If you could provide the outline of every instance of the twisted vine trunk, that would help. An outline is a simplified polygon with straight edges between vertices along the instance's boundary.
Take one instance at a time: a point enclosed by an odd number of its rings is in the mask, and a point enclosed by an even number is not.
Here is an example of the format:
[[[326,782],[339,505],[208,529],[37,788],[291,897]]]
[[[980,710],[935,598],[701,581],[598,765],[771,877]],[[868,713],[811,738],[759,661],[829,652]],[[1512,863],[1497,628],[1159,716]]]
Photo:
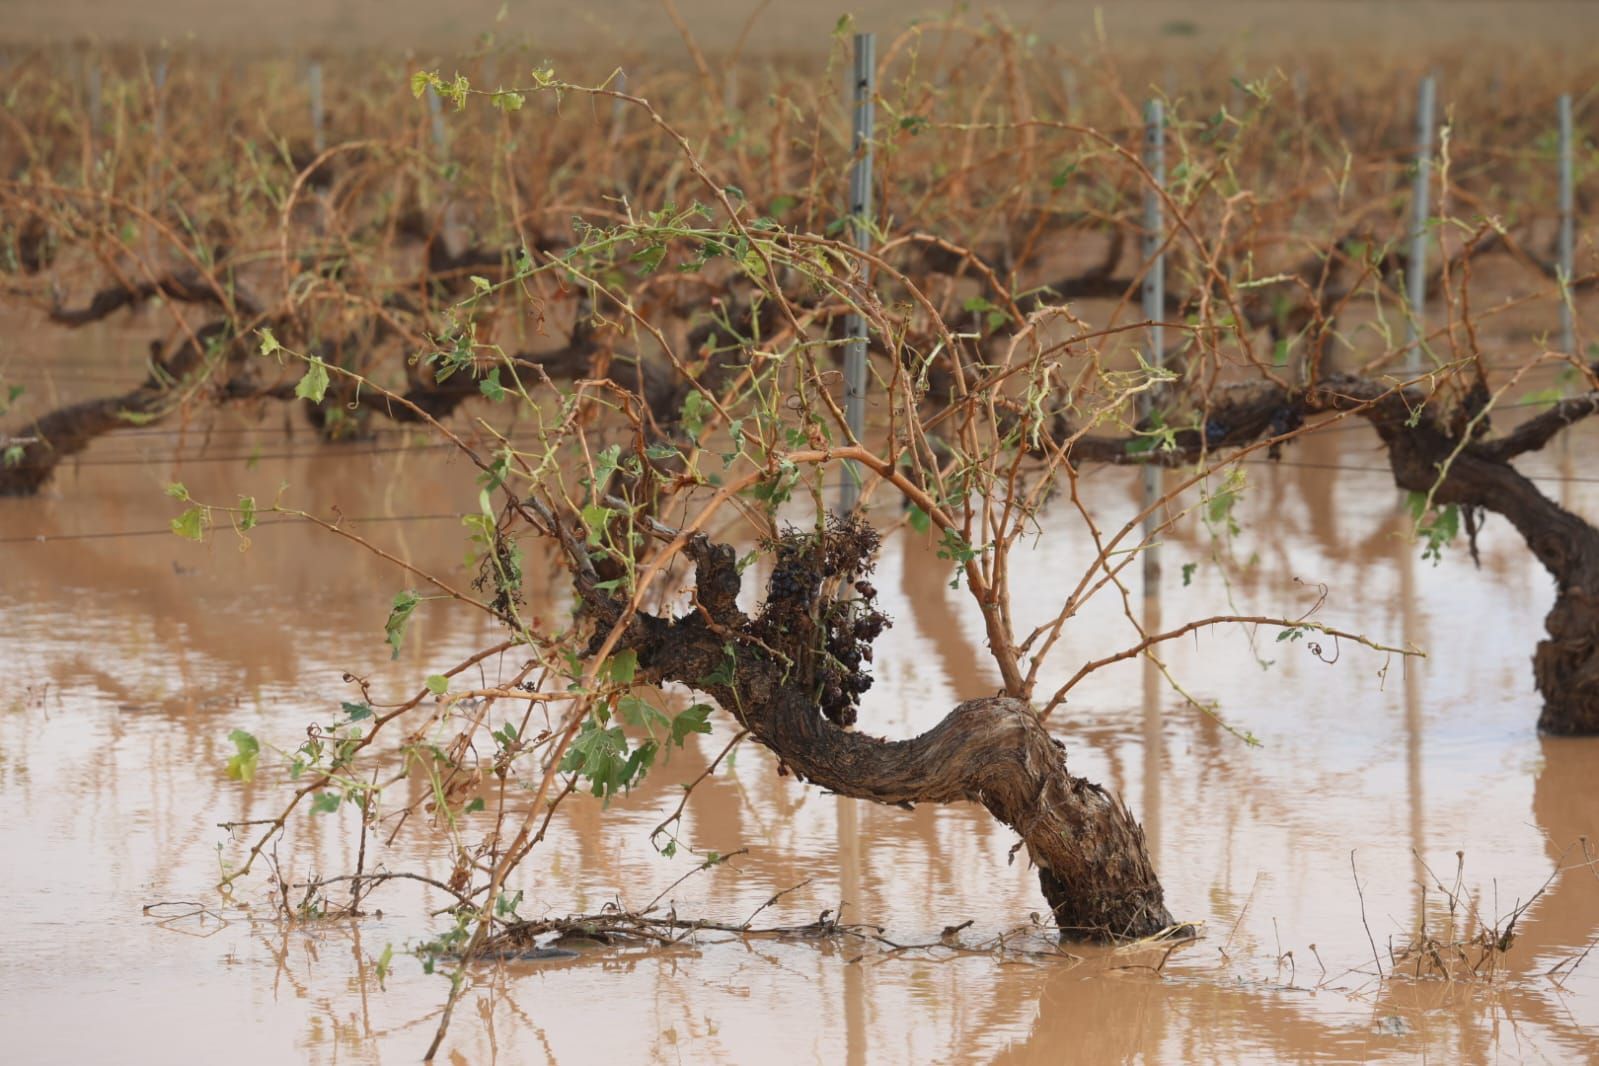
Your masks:
[[[1200,461],[1209,453],[1243,445],[1299,427],[1305,415],[1328,410],[1354,411],[1373,425],[1384,442],[1397,488],[1432,495],[1434,503],[1495,512],[1509,520],[1556,582],[1556,601],[1545,621],[1547,637],[1538,644],[1533,662],[1536,685],[1544,701],[1539,730],[1555,735],[1599,735],[1599,529],[1553,502],[1511,464],[1516,457],[1538,450],[1579,421],[1599,414],[1599,390],[1565,399],[1501,436],[1487,436],[1488,422],[1480,417],[1490,397],[1481,382],[1453,407],[1417,388],[1397,388],[1391,381],[1338,374],[1301,392],[1266,384],[1229,390],[1207,408],[1204,426],[1175,430],[1170,448],[1132,454],[1125,439],[1090,435],[1077,436],[1070,449],[1073,462],[1156,463],[1173,466]],[[1071,428],[1062,416],[1054,425],[1057,440],[1066,440]]]
[[[683,683],[708,693],[781,760],[781,769],[842,795],[887,804],[974,802],[1016,831],[1039,872],[1041,888],[1062,933],[1088,940],[1149,936],[1172,925],[1141,828],[1124,804],[1097,785],[1069,774],[1064,750],[1024,702],[999,696],[963,702],[933,728],[910,740],[886,741],[843,728],[825,717],[803,672],[771,656],[769,641],[752,641],[752,623],[736,605],[740,583],[733,550],[696,536],[686,550],[697,565],[697,610],[677,620],[640,615],[631,620],[619,646],[635,650],[642,675],[650,681]],[[579,575],[577,590],[606,633],[621,615],[621,604],[597,589],[594,575]]]
[[[1552,437],[1599,406],[1599,395],[1568,400],[1501,438],[1461,442],[1462,431],[1435,410],[1416,420],[1421,397],[1413,394],[1383,397],[1366,414],[1385,443],[1396,485],[1411,492],[1433,492],[1435,503],[1490,510],[1508,519],[1556,582],[1556,601],[1545,621],[1547,636],[1538,645],[1533,659],[1535,682],[1544,702],[1538,724],[1540,731],[1557,735],[1599,735],[1599,530],[1581,517],[1560,507],[1510,464],[1511,458],[1542,447]],[[1316,398],[1328,406],[1342,406],[1365,395],[1375,399],[1377,383],[1346,380],[1331,381]]]
[[[1544,703],[1537,726],[1544,732],[1559,735],[1599,735],[1599,530],[1546,497],[1531,481],[1507,463],[1489,460],[1467,452],[1457,457],[1435,493],[1437,503],[1486,508],[1508,519],[1556,582],[1556,600],[1545,620],[1546,637],[1538,643],[1533,659],[1535,683]],[[1437,465],[1448,453],[1442,449],[1448,442],[1438,434],[1414,430],[1390,442],[1389,452],[1396,483],[1410,491],[1427,492],[1437,478]]]
[[[226,326],[216,322],[198,330],[193,340],[182,339],[169,356],[162,358],[157,347],[150,353],[156,368],[141,385],[123,394],[81,402],[61,408],[36,419],[15,435],[28,442],[13,461],[0,466],[0,496],[23,496],[35,494],[49,480],[60,463],[87,448],[97,437],[129,425],[157,422],[173,399],[175,386],[199,368],[207,356],[202,345],[221,341],[226,335]]]
[[[755,736],[801,777],[843,795],[889,804],[974,802],[1018,833],[1039,873],[1040,886],[1058,926],[1067,933],[1092,939],[1146,936],[1173,924],[1148,855],[1143,831],[1125,806],[1102,788],[1068,772],[1065,751],[1024,702],[999,696],[963,702],[929,731],[909,740],[888,742],[841,729],[817,715],[810,700],[798,706],[791,695],[784,694],[752,713],[740,716]]]

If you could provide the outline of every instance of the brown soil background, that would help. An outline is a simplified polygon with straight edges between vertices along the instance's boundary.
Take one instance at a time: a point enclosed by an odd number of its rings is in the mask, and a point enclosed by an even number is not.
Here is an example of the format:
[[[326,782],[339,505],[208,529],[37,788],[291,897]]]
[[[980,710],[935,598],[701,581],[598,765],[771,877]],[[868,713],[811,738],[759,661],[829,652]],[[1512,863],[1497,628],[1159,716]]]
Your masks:
[[[663,7],[654,0],[591,0],[587,3],[557,3],[545,0],[381,0],[143,0],[0,0],[0,42],[23,45],[87,38],[103,42],[194,43],[245,49],[439,48],[467,44],[485,32],[549,45],[553,52],[607,43],[627,49],[674,45],[679,37]],[[1217,3],[1161,2],[1088,3],[1082,0],[1013,0],[1002,5],[968,5],[972,17],[991,11],[1013,25],[1055,41],[1087,40],[1094,32],[1097,10],[1106,32],[1119,42],[1157,41],[1200,49],[1355,44],[1399,51],[1470,41],[1485,41],[1484,61],[1516,61],[1502,50],[1544,44],[1577,53],[1589,49],[1599,30],[1599,3],[1554,0],[1511,2],[1460,0]],[[757,3],[681,0],[678,9],[703,47],[729,48],[758,11],[748,47],[757,52],[790,50],[807,38],[823,40],[845,12],[861,27],[894,31],[912,20],[950,12],[953,6],[889,0],[838,0],[831,4]]]

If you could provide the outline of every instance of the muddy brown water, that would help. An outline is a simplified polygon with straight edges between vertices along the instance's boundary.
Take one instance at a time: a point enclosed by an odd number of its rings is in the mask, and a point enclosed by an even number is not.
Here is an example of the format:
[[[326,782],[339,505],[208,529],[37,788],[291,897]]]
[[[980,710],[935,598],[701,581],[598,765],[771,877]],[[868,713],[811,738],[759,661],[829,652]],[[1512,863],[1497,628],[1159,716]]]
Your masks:
[[[1105,669],[1080,687],[1055,722],[1075,771],[1120,791],[1144,821],[1174,914],[1204,923],[1204,938],[1181,950],[1053,962],[877,952],[709,936],[672,953],[611,952],[483,969],[461,1002],[442,1061],[457,1062],[1583,1062],[1599,1057],[1599,959],[1585,959],[1562,982],[1545,975],[1599,938],[1599,877],[1573,848],[1599,838],[1599,741],[1539,739],[1529,659],[1552,595],[1548,580],[1505,523],[1489,519],[1479,571],[1457,545],[1434,567],[1399,536],[1398,501],[1370,437],[1359,430],[1304,443],[1281,466],[1251,465],[1232,587],[1208,564],[1185,586],[1179,568],[1210,553],[1203,531],[1189,528],[1166,547],[1165,623],[1230,609],[1302,612],[1326,584],[1320,619],[1428,650],[1411,664],[1344,644],[1320,661],[1303,645],[1229,626],[1167,647],[1173,676],[1265,746],[1252,751],[1134,662]],[[389,597],[406,583],[384,564],[299,524],[259,528],[247,553],[227,531],[196,547],[162,532],[175,509],[160,487],[181,478],[200,499],[250,492],[364,519],[357,528],[399,556],[452,573],[460,571],[463,463],[437,451],[321,446],[273,412],[261,426],[231,415],[206,433],[132,432],[97,443],[38,500],[0,500],[0,660],[0,1026],[9,1062],[414,1062],[428,1045],[447,986],[403,951],[439,928],[440,893],[391,886],[371,898],[381,916],[318,927],[275,923],[261,878],[224,903],[211,886],[241,850],[216,823],[274,816],[284,798],[284,774],[270,766],[249,786],[222,775],[233,727],[289,748],[344,695],[347,669],[393,694],[492,639],[484,624],[443,607],[420,610],[402,658],[390,662],[382,628]],[[801,924],[832,908],[909,943],[969,920],[961,940],[973,945],[1024,922],[1043,906],[1033,874],[1006,859],[1014,838],[980,811],[955,806],[902,811],[852,803],[779,776],[769,755],[749,746],[691,799],[684,842],[749,855],[687,880],[668,897],[682,914],[740,922],[775,893],[803,883],[761,919]],[[896,624],[882,639],[862,726],[892,736],[911,735],[995,684],[976,617],[929,542],[910,533],[889,539],[876,582]],[[612,809],[575,797],[516,881],[530,917],[647,903],[690,868],[652,852],[646,835],[729,736],[724,718]],[[1422,863],[1452,884],[1463,852],[1465,894],[1487,918],[1506,915],[1566,865],[1517,925],[1518,936],[1495,981],[1374,980],[1374,960],[1448,914]],[[1018,564],[1017,611],[1041,617],[1090,557],[1066,520]],[[355,819],[344,812],[301,822],[278,854],[291,878],[354,868]],[[1054,659],[1053,678],[1135,640],[1116,603],[1101,599],[1075,623]],[[1599,517],[1592,433],[1527,465],[1570,505]],[[368,865],[448,876],[450,851],[437,834],[405,834]],[[1133,514],[1134,482],[1124,470],[1089,474],[1101,525]],[[553,619],[566,601],[555,577],[534,576],[529,600]],[[25,540],[113,531],[153,531],[148,537]],[[391,944],[396,962],[380,982],[375,961]]]

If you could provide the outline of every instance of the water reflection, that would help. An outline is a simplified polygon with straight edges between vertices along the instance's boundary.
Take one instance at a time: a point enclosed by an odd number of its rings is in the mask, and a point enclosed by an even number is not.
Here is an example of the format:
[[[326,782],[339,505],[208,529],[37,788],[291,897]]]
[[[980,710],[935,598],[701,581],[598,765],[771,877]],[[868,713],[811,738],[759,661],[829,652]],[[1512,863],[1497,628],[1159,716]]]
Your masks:
[[[1428,647],[1429,659],[1409,666],[1345,645],[1332,666],[1269,633],[1222,629],[1172,643],[1163,655],[1175,676],[1229,725],[1264,738],[1256,752],[1187,704],[1148,663],[1112,666],[1077,688],[1057,721],[1075,771],[1115,785],[1142,815],[1175,912],[1208,923],[1208,938],[1170,956],[1097,959],[1076,967],[983,959],[882,958],[772,941],[701,943],[674,953],[486,971],[458,1010],[449,1061],[1124,1061],[1248,1061],[1580,1059],[1591,1054],[1599,1010],[1599,973],[1588,960],[1557,985],[1544,974],[1599,937],[1599,880],[1572,845],[1599,839],[1596,741],[1540,740],[1528,661],[1551,595],[1529,553],[1501,523],[1484,530],[1482,571],[1456,550],[1435,567],[1402,541],[1389,480],[1310,466],[1251,467],[1240,550],[1260,555],[1218,568],[1205,530],[1187,525],[1169,538],[1161,595],[1139,602],[1146,630],[1230,607],[1294,614],[1329,589],[1319,619]],[[198,549],[169,536],[8,544],[0,615],[12,688],[0,703],[0,878],[11,966],[0,968],[0,1023],[18,1054],[37,1061],[126,1060],[133,1040],[158,1041],[172,1061],[414,1061],[436,1025],[445,985],[402,954],[379,983],[376,958],[435,931],[440,896],[423,886],[395,886],[373,898],[383,917],[305,928],[275,924],[260,881],[225,909],[208,886],[240,850],[215,823],[274,816],[284,800],[279,770],[243,786],[220,775],[235,726],[289,747],[345,693],[340,675],[353,669],[389,693],[494,638],[481,621],[443,607],[420,612],[402,659],[389,662],[381,626],[397,575],[310,528],[263,527],[243,554],[225,532]],[[970,918],[972,942],[1012,927],[1042,906],[1031,872],[1007,861],[1013,838],[980,812],[958,808],[896,810],[846,803],[779,776],[766,753],[748,746],[692,796],[681,832],[687,846],[751,854],[685,883],[668,897],[682,912],[741,920],[782,889],[812,880],[769,912],[772,922],[804,922],[838,906],[908,942]],[[37,501],[0,501],[0,537],[162,528],[171,514],[158,485],[179,474],[199,498],[273,494],[284,479],[305,503],[339,508],[385,549],[463,581],[461,528],[454,520],[375,521],[466,507],[450,457],[428,453],[147,468],[95,467],[92,449],[67,492]],[[929,542],[908,532],[887,544],[879,587],[897,625],[884,636],[864,724],[892,736],[920,731],[960,699],[996,688],[980,628]],[[648,848],[647,835],[728,740],[723,723],[607,811],[592,801],[568,803],[522,882],[525,916],[647,903],[686,871]],[[1505,914],[1539,887],[1556,861],[1570,865],[1522,921],[1505,976],[1494,986],[1370,982],[1370,952],[1348,863],[1355,852],[1374,940],[1401,944],[1421,919],[1420,862],[1450,876],[1463,850],[1468,891],[1486,914]],[[290,880],[350,869],[359,834],[346,813],[306,820],[275,856]],[[1047,536],[1018,583],[1018,619],[1045,618],[1091,555],[1077,539]],[[1136,642],[1119,603],[1103,599],[1076,618],[1042,687],[1059,684],[1077,663]],[[447,876],[454,855],[437,835],[412,825],[370,861]],[[1136,514],[1137,482],[1098,472],[1101,527]],[[529,604],[553,621],[567,600],[556,570],[530,566]],[[155,900],[200,900],[228,917],[158,923],[140,910]],[[1310,444],[1292,459],[1348,463],[1355,450]],[[1571,505],[1596,514],[1594,485],[1570,482]],[[518,661],[485,662],[486,678],[511,676]]]

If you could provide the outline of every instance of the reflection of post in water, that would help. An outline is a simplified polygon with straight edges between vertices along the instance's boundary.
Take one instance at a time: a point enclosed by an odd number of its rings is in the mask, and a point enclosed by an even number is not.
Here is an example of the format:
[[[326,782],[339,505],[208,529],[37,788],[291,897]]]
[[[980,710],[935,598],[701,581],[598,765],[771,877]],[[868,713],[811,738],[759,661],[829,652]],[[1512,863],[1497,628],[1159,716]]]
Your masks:
[[[1551,961],[1572,961],[1599,936],[1599,880],[1585,864],[1599,857],[1599,791],[1592,787],[1593,766],[1599,765],[1599,738],[1541,737],[1537,742],[1542,764],[1535,778],[1531,811],[1545,841],[1545,855],[1565,869],[1538,903],[1531,922],[1519,926],[1513,965],[1524,972],[1548,970]]]
[[[901,624],[915,624],[943,668],[945,679],[957,697],[993,689],[999,684],[999,676],[993,662],[969,638],[962,627],[959,614],[947,595],[947,563],[935,558],[932,538],[907,529],[898,541],[901,547],[900,570],[902,591],[911,608],[910,618]]]
[[[1158,871],[1160,864],[1161,818],[1161,779],[1164,757],[1161,706],[1161,675],[1153,660],[1147,655],[1142,658],[1143,825],[1151,859]],[[1158,588],[1145,590],[1143,627],[1146,634],[1161,632],[1161,605]]]
[[[862,892],[857,801],[844,797],[837,797],[838,851],[842,897],[841,919],[858,922],[863,919],[861,904]],[[844,979],[847,1062],[852,1066],[863,1066],[868,1060],[864,976],[863,968],[858,965],[844,965]]]
[[[990,1060],[994,1066],[1020,1066],[1024,1064],[1156,1062],[1201,1063],[1237,1061],[1239,1046],[1268,1049],[1263,1061],[1359,1060],[1366,1053],[1365,1034],[1353,1036],[1304,1007],[1304,997],[1289,998],[1274,990],[1214,980],[1132,981],[1085,977],[1068,966],[1043,968],[1032,1026],[1025,1039],[1016,1039]],[[1160,961],[1160,953],[1149,954],[1151,967]]]
[[[1573,453],[1570,443],[1572,432],[1568,431],[1560,434],[1560,475],[1561,507],[1569,511],[1575,511],[1575,501],[1573,497],[1574,485],[1576,481]]]
[[[1422,733],[1420,660],[1405,657],[1401,660],[1405,714],[1407,800],[1409,811],[1409,829],[1413,859],[1413,879],[1416,885],[1418,922],[1426,920],[1422,910],[1426,895],[1426,876],[1422,857],[1425,853],[1422,778]],[[1401,502],[1398,507],[1397,525],[1403,535],[1396,538],[1399,554],[1400,587],[1399,591],[1403,643],[1408,647],[1419,647],[1422,641],[1415,603],[1415,563],[1416,547],[1410,535],[1408,508]]]

